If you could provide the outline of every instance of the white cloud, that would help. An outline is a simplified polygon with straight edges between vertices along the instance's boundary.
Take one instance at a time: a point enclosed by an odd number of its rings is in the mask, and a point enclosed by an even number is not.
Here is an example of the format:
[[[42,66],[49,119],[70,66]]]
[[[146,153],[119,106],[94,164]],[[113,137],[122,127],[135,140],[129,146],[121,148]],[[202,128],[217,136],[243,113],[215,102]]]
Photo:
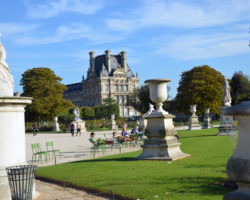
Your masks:
[[[0,23],[0,32],[3,36],[13,34],[27,33],[33,30],[38,26],[36,25],[29,24],[17,23]]]
[[[162,46],[156,52],[156,53],[174,58],[180,60],[187,60],[206,59],[219,57],[232,56],[247,53],[249,53],[248,40],[249,34],[248,36],[247,32],[244,34],[240,34],[226,33],[204,34],[199,35],[195,34],[183,36],[179,36],[170,42],[166,41],[167,42],[163,42]]]
[[[37,45],[42,44],[59,43],[70,40],[81,39],[86,39],[93,43],[93,44],[97,44],[118,41],[122,39],[122,37],[120,34],[119,37],[112,34],[109,34],[104,31],[97,31],[95,30],[91,27],[85,24],[81,23],[73,23],[69,25],[62,25],[58,27],[54,33],[40,33],[35,36],[22,36],[14,39],[17,43],[25,45]]]
[[[28,17],[37,19],[48,18],[52,17],[64,12],[69,12],[83,14],[94,14],[101,9],[102,9],[103,5],[104,5],[102,0],[97,0],[93,1],[89,0],[63,0],[51,1],[47,0],[46,3],[37,5],[33,5],[28,7],[28,11],[27,13]]]
[[[151,1],[145,0],[142,7],[134,10],[124,16],[117,18],[118,17],[107,19],[106,22],[107,26],[111,28],[116,31],[130,31],[135,30],[139,28],[145,27],[160,26],[168,27],[193,28],[200,28],[209,27],[228,24],[232,23],[246,20],[250,20],[250,0],[230,0],[212,1],[214,0],[206,1],[202,1],[198,4],[197,2],[193,1],[169,1],[157,0]]]

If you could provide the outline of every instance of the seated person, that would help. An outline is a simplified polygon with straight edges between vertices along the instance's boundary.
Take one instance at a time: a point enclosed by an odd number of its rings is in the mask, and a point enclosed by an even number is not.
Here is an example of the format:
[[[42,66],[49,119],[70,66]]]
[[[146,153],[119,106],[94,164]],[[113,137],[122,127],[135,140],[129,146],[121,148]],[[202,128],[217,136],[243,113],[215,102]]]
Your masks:
[[[112,136],[113,143],[116,143],[118,138],[117,135],[117,133],[115,132],[113,132],[113,138]]]
[[[97,137],[96,139],[95,134],[96,133],[92,132],[91,131],[89,141],[93,144],[97,144]]]
[[[139,134],[139,127],[137,126],[136,125],[134,129],[132,129],[131,134],[135,135]]]
[[[128,133],[125,127],[124,129],[123,127],[122,134],[124,137],[129,137]]]

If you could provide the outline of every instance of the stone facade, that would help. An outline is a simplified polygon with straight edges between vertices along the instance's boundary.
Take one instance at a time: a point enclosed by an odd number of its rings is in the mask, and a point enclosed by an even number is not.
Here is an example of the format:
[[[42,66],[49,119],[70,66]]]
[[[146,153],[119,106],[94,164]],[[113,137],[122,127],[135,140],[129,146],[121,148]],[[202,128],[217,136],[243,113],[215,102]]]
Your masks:
[[[81,91],[71,92],[72,85],[76,85],[80,87],[80,83],[73,84],[71,85],[67,85],[68,89],[64,94],[64,98],[72,101],[75,105],[80,106],[94,106],[101,105],[104,98],[111,98],[115,99],[118,104],[120,108],[120,117],[126,117],[137,116],[139,113],[135,109],[128,105],[129,95],[134,92],[135,88],[139,88],[139,81],[138,74],[134,75],[127,63],[126,58],[126,52],[124,51],[117,55],[111,55],[110,50],[106,50],[105,54],[94,57],[94,51],[89,52],[90,60],[90,66],[88,70],[86,79],[83,77],[81,85],[82,87]],[[77,101],[74,99],[78,98]]]
[[[73,104],[77,106],[82,107],[83,105],[83,100],[82,87],[82,83],[80,82],[78,83],[77,83],[66,85],[68,89],[64,92],[63,97],[65,99],[72,101]]]

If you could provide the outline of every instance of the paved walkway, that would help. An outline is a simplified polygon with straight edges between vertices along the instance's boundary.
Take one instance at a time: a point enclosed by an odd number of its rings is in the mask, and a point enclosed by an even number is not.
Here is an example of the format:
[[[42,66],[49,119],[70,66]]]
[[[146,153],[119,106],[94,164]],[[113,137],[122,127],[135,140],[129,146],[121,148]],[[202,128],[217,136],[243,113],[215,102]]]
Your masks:
[[[31,134],[26,134],[26,154],[27,162],[31,164],[32,158],[32,151],[31,144],[36,143],[40,143],[42,150],[46,150],[46,141],[53,141],[54,145],[54,149],[60,149],[62,153],[62,158],[57,157],[56,162],[57,164],[81,160],[90,159],[93,157],[90,154],[90,150],[92,145],[89,141],[89,133],[85,133],[80,136],[76,136],[72,137],[70,133],[52,133],[48,134],[38,133],[38,135],[34,136]],[[96,138],[104,138],[104,133],[106,134],[107,138],[112,138],[112,131],[105,131],[105,132],[96,132]],[[129,148],[122,148],[122,153],[127,152],[135,151],[141,149],[138,147],[131,147],[133,148],[127,147]],[[115,149],[112,151],[108,148],[105,155],[119,154],[119,150]],[[37,166],[53,165],[55,164],[55,160],[52,160],[47,163],[43,162],[42,164],[36,162]],[[97,153],[97,158],[99,155]]]
[[[36,181],[36,190],[39,191],[40,194],[36,200],[104,200],[109,198],[107,198],[101,197],[96,195],[90,194],[84,191],[80,190],[78,190],[66,187],[66,188],[59,186],[55,184],[48,183],[37,180]]]

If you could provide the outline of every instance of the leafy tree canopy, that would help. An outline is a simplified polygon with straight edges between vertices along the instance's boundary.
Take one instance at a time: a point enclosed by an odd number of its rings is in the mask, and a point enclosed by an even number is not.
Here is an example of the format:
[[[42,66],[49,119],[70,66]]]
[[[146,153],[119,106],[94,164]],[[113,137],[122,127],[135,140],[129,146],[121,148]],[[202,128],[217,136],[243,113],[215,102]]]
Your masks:
[[[82,118],[85,119],[93,119],[95,116],[95,110],[93,108],[89,107],[83,107],[82,110]]]
[[[105,118],[106,116],[109,120],[111,118],[111,114],[114,114],[116,119],[119,119],[120,117],[119,107],[115,100],[111,98],[107,98],[103,100],[103,104],[102,105],[104,106]]]
[[[205,107],[209,107],[212,112],[219,113],[220,108],[222,105],[222,89],[224,81],[223,80],[223,75],[219,72],[207,65],[203,65],[195,67],[188,71],[183,72],[180,79],[179,83],[178,92],[176,98],[178,105],[179,110],[185,113],[189,113],[191,103],[192,104],[197,104],[197,113],[199,114],[204,113]]]
[[[241,103],[239,102],[246,100],[250,100],[250,81],[249,76],[246,75],[241,71],[237,72],[235,72],[230,81],[231,91],[232,102],[233,106],[235,104]]]
[[[38,68],[34,68],[26,70],[22,75],[22,79],[21,79],[20,83],[23,87],[23,92],[22,96],[26,96],[33,97],[32,103],[26,107],[26,117],[28,121],[50,120],[54,117],[63,112],[67,112],[69,107],[73,107],[73,104],[69,101],[63,99],[62,97],[63,93],[67,88],[60,82],[62,79],[56,75],[51,69],[43,67]]]
[[[144,85],[139,88],[132,94],[129,97],[129,104],[135,109],[142,113],[146,113],[148,111],[149,107],[149,103],[153,104],[154,103],[150,101],[149,93],[149,89],[148,85]]]

